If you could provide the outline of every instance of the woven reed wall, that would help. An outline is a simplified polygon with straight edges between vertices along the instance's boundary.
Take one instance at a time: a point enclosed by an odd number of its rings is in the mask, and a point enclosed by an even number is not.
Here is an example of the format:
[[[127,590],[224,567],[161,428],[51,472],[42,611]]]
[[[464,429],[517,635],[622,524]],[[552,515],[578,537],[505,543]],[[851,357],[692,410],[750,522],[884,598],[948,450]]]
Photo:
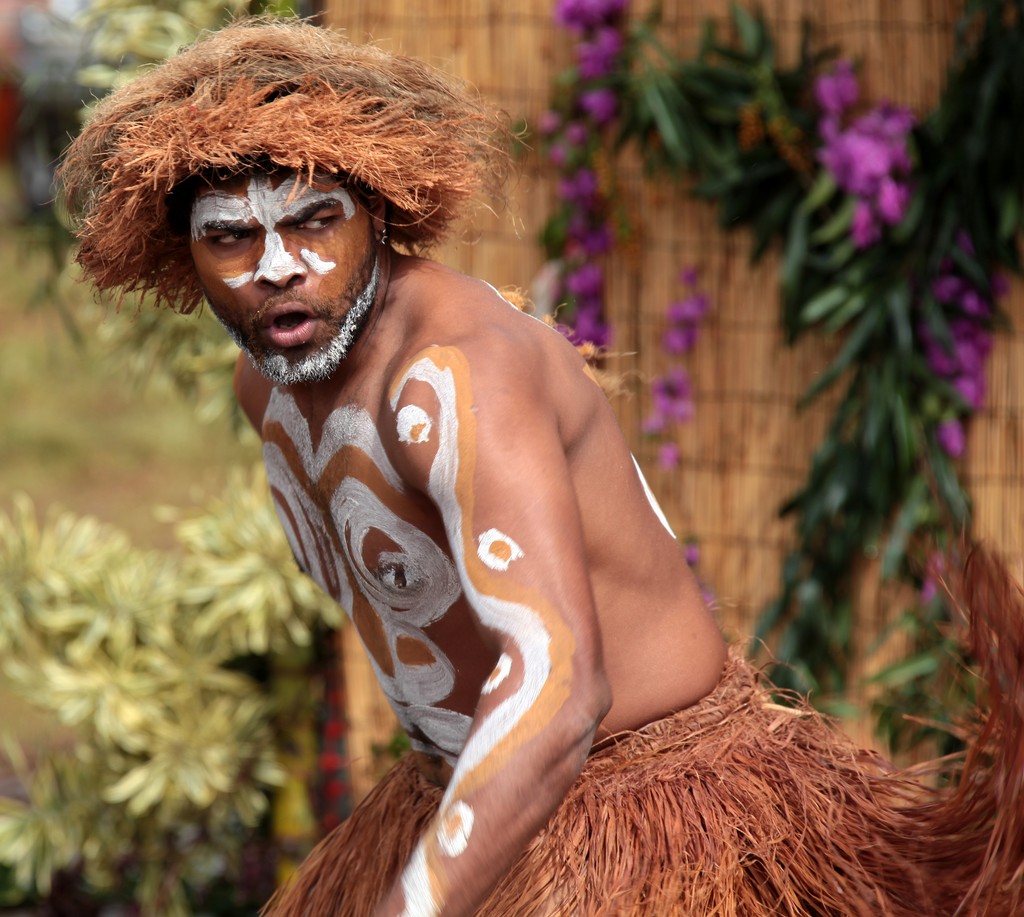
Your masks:
[[[701,572],[719,597],[722,624],[732,636],[747,636],[760,609],[777,593],[780,560],[791,543],[791,523],[778,519],[778,508],[804,481],[810,456],[831,416],[827,398],[798,415],[794,403],[828,361],[836,343],[814,337],[793,348],[785,346],[778,329],[778,258],[771,256],[751,267],[747,236],[720,230],[713,206],[692,201],[681,190],[645,182],[638,168],[626,161],[616,174],[638,231],[634,245],[610,258],[608,300],[616,334],[617,368],[642,381],[664,369],[659,345],[665,306],[681,293],[676,279],[681,266],[694,265],[714,306],[687,366],[695,388],[696,418],[681,431],[682,466],[670,475],[657,470],[653,447],[638,431],[650,403],[643,387],[615,403],[621,422],[678,534],[697,537],[702,547]],[[369,0],[362,2],[328,0],[327,21],[357,40],[374,40],[387,49],[423,58],[473,82],[513,116],[534,123],[547,106],[553,78],[570,61],[571,41],[552,21],[553,0]],[[961,3],[956,0],[765,0],[761,5],[786,62],[793,60],[804,18],[812,23],[819,44],[838,44],[843,56],[860,59],[864,99],[887,100],[925,113],[939,97]],[[1006,334],[998,339],[991,363],[989,405],[973,425],[964,472],[974,498],[977,532],[1016,557],[1024,556],[1022,446],[1024,407],[1024,342]],[[468,235],[439,254],[444,261],[499,285],[527,287],[543,261],[536,234],[554,204],[554,175],[535,154],[524,158],[509,213],[477,216]],[[726,0],[664,0],[664,37],[681,53],[694,54],[700,24],[709,16],[728,29]],[[880,629],[894,600],[881,597],[868,562],[857,592],[866,645]],[[1015,326],[1024,322],[1024,289],[1018,284],[1005,305]],[[862,741],[871,739],[866,723],[853,729]]]

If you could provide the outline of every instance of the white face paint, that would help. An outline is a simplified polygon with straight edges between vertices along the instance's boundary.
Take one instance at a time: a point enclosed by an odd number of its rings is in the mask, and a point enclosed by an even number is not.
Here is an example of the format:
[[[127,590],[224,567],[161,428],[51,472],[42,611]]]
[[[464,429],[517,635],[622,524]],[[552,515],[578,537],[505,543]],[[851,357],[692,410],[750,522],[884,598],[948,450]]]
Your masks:
[[[346,189],[340,187],[327,191],[309,187],[298,193],[294,182],[282,181],[275,189],[268,175],[256,174],[251,177],[245,198],[218,192],[200,195],[194,203],[191,215],[191,233],[194,240],[201,240],[211,228],[227,228],[248,229],[255,222],[265,230],[263,253],[254,271],[224,278],[225,284],[235,290],[250,282],[264,280],[276,283],[291,276],[304,275],[310,270],[323,276],[335,267],[337,263],[326,259],[308,249],[301,249],[298,260],[288,251],[277,227],[284,219],[299,220],[305,215],[312,215],[318,208],[340,203],[346,219],[351,219],[356,210],[355,202]]]

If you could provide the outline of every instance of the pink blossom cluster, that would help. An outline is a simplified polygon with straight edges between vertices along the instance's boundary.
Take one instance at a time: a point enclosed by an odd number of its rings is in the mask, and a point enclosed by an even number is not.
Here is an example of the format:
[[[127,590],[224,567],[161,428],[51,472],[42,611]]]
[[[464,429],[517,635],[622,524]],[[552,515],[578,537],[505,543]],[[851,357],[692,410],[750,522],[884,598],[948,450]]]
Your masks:
[[[966,436],[961,417],[962,413],[979,411],[983,406],[986,394],[986,363],[992,347],[991,319],[995,306],[991,298],[958,273],[951,259],[944,259],[940,273],[931,284],[931,292],[936,301],[954,313],[949,325],[950,341],[940,341],[923,321],[918,325],[917,336],[929,367],[935,375],[949,382],[962,400],[965,411],[951,413],[940,421],[936,428],[937,442],[951,457],[958,458],[965,452]],[[997,274],[991,280],[991,296],[998,297],[1007,291],[1006,279]],[[967,235],[961,232],[956,243],[968,254],[973,254],[973,246]]]
[[[685,297],[670,304],[666,311],[668,322],[662,341],[663,350],[670,356],[678,357],[692,350],[698,340],[700,323],[710,308],[710,301],[707,295],[697,291],[697,271],[689,266],[680,273],[680,281],[688,291]],[[652,381],[652,411],[643,424],[643,431],[649,434],[664,436],[671,432],[672,426],[691,420],[694,410],[690,378],[684,367],[676,365]],[[674,439],[666,438],[659,448],[659,466],[664,470],[671,470],[677,467],[681,458],[678,444]]]
[[[856,199],[850,234],[857,247],[865,248],[879,241],[884,226],[898,224],[905,215],[911,194],[909,180],[912,164],[908,148],[908,137],[915,124],[915,118],[908,109],[881,104],[844,126],[844,117],[859,98],[859,86],[851,63],[843,60],[830,72],[819,76],[814,87],[815,97],[822,112],[818,130],[824,142],[818,157],[841,189]]]
[[[599,132],[618,116],[619,98],[607,79],[621,67],[624,51],[622,24],[627,0],[557,0],[554,20],[577,37],[575,49],[577,80],[576,91],[567,114],[549,110],[539,119],[539,128],[545,139],[548,159],[560,170],[559,195],[568,214],[565,228],[563,293],[572,299],[575,309],[572,328],[567,332],[574,341],[588,341],[602,347],[610,341],[610,329],[604,319],[604,270],[596,260],[611,249],[615,238],[606,216],[606,200],[592,162]]]

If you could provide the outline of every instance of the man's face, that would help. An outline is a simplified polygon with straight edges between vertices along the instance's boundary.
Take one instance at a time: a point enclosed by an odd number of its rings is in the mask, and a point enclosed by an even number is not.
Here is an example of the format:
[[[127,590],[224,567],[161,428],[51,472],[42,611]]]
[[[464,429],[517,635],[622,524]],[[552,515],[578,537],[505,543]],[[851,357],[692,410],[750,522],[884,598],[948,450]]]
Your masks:
[[[191,213],[191,251],[197,274],[214,314],[263,375],[281,385],[318,381],[329,378],[347,354],[375,298],[379,276],[378,251],[370,215],[338,181],[316,182],[311,186],[291,172],[270,174],[258,173],[213,183],[196,194]]]

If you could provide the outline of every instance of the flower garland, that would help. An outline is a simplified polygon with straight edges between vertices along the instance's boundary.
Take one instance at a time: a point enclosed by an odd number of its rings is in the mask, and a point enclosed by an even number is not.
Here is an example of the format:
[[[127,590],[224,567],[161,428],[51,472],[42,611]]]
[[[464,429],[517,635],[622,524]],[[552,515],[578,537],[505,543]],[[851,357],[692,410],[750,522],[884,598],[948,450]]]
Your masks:
[[[779,597],[764,610],[758,634],[776,634],[776,654],[788,665],[775,673],[790,686],[825,694],[842,692],[854,624],[848,595],[851,570],[864,552],[878,552],[883,579],[900,578],[927,587],[927,557],[933,545],[969,524],[969,504],[952,461],[965,451],[964,422],[984,403],[984,370],[1005,282],[992,268],[1019,271],[1018,235],[1024,218],[1024,120],[998,114],[1024,111],[1024,5],[1018,0],[973,0],[958,31],[959,44],[939,107],[924,119],[884,103],[857,114],[860,91],[853,64],[813,51],[806,35],[796,67],[781,69],[765,21],[733,6],[734,42],[721,43],[709,21],[696,60],[679,59],[658,38],[656,16],[627,25],[624,2],[559,0],[555,18],[578,37],[576,67],[559,83],[557,102],[543,124],[548,155],[562,171],[561,205],[542,235],[549,255],[562,269],[576,336],[606,343],[599,256],[629,233],[615,202],[610,151],[635,143],[653,175],[691,176],[695,195],[717,201],[723,226],[750,226],[755,259],[775,245],[780,248],[781,323],[790,342],[813,330],[842,338],[841,350],[801,400],[804,405],[831,387],[843,384],[833,423],[813,457],[807,483],[782,509],[796,518],[797,544],[783,565]],[[941,669],[943,611],[926,602],[915,623],[919,653],[883,675],[889,686],[930,695],[920,675]],[[655,381],[651,422],[682,419],[688,410],[688,379],[676,370]],[[671,448],[662,448],[662,463],[672,464]]]
[[[599,259],[613,248],[616,233],[610,217],[610,172],[607,167],[602,134],[619,114],[618,79],[624,71],[624,16],[627,0],[557,0],[554,20],[575,37],[576,64],[565,76],[561,104],[541,115],[539,126],[548,159],[559,171],[560,208],[545,229],[543,243],[557,270],[559,280],[552,301],[567,304],[567,325],[562,325],[571,339],[603,347],[610,341],[610,330],[604,315],[604,271]]]
[[[652,410],[644,422],[643,432],[659,438],[658,461],[662,470],[671,471],[678,467],[681,457],[679,446],[674,434],[676,425],[692,420],[694,409],[690,377],[683,364],[677,363],[651,381]],[[685,297],[670,304],[666,310],[667,326],[662,338],[662,349],[669,358],[679,358],[692,350],[698,340],[700,324],[710,307],[709,297],[697,289],[697,268],[687,267],[682,270],[679,279],[688,293]]]

